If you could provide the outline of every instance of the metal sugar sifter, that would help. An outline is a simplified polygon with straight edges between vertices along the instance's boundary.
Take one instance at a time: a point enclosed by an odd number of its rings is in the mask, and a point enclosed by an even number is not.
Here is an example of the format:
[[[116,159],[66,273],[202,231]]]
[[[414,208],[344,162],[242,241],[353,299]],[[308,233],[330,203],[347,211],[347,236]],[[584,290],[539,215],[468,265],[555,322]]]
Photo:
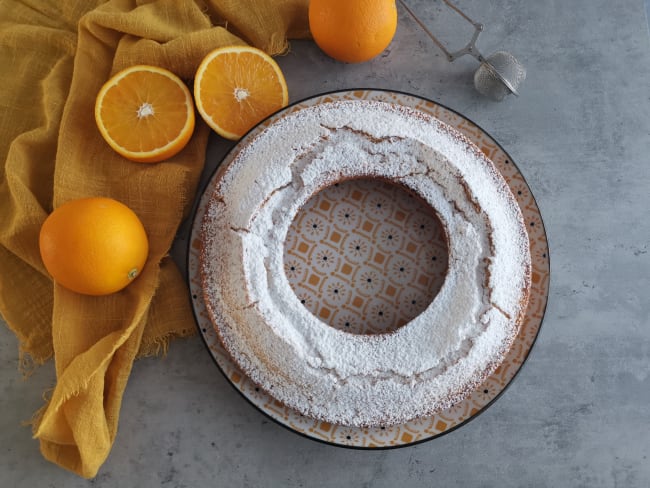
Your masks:
[[[478,50],[476,45],[479,35],[483,29],[483,24],[475,22],[448,0],[443,0],[448,6],[459,14],[474,27],[474,33],[470,41],[464,48],[452,53],[434,36],[424,24],[406,4],[403,0],[398,1],[415,21],[444,53],[450,63],[458,58],[467,54],[471,55],[481,63],[474,75],[474,86],[478,92],[496,101],[502,101],[506,95],[511,94],[518,96],[518,89],[526,76],[526,71],[524,67],[511,53],[504,51],[497,51],[485,58]]]

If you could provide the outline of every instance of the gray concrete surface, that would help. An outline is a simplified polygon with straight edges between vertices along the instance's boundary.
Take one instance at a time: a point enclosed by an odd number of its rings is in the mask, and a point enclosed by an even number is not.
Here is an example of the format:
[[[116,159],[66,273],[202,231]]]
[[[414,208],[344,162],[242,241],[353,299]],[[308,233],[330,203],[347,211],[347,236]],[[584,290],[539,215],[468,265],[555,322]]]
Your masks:
[[[368,64],[346,65],[329,60],[311,42],[293,42],[291,54],[278,59],[287,77],[292,101],[334,88],[373,87],[397,89],[432,98],[465,114],[487,130],[508,150],[527,179],[540,205],[550,243],[552,271],[551,293],[543,328],[527,364],[505,394],[484,414],[453,433],[427,443],[391,451],[353,451],[316,443],[276,425],[242,400],[219,373],[198,337],[174,343],[166,358],[141,360],[135,366],[124,398],[119,431],[112,453],[95,480],[84,481],[44,461],[23,422],[41,405],[41,393],[55,382],[52,364],[43,366],[25,383],[17,371],[17,341],[7,328],[0,327],[1,426],[0,485],[16,487],[159,487],[246,486],[295,487],[323,486],[416,487],[613,487],[642,488],[650,486],[650,218],[650,46],[644,0],[496,1],[459,0],[459,5],[486,26],[479,45],[486,54],[498,49],[510,50],[529,68],[520,99],[511,98],[497,105],[474,94],[470,77],[477,64],[470,58],[449,65],[422,32],[401,11],[398,32],[388,51]],[[449,25],[454,16],[431,0],[410,1],[417,13],[453,43],[462,45],[464,30]],[[229,146],[215,137],[208,150],[211,168]],[[184,225],[174,253],[182,262]]]

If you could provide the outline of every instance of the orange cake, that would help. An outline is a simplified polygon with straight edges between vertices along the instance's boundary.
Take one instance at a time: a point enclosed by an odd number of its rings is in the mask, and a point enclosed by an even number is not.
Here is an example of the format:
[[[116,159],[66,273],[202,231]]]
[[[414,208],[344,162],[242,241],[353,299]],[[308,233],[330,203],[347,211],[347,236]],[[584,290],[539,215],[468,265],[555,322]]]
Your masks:
[[[359,426],[396,424],[440,411],[465,398],[496,369],[513,342],[526,309],[530,287],[530,256],[528,238],[520,210],[501,175],[483,153],[462,135],[427,114],[395,104],[357,100],[326,103],[287,113],[247,143],[229,164],[220,170],[202,222],[200,269],[207,311],[225,349],[244,373],[277,400],[307,416],[337,424]],[[341,181],[355,178],[378,178],[398,184],[422,198],[435,211],[447,234],[449,255],[446,279],[430,305],[411,321],[392,333],[368,335],[352,334],[325,324],[303,306],[293,291],[284,272],[283,249],[289,227],[301,207],[320,190]]]

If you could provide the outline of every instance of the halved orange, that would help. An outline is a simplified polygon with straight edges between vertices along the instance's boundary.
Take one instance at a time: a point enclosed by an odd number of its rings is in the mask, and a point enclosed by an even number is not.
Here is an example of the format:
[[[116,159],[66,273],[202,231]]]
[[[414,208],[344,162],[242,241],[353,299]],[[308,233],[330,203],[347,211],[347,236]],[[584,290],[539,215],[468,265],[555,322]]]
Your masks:
[[[194,107],[190,91],[180,78],[169,71],[155,66],[136,65],[119,72],[106,82],[97,95],[95,107],[95,119],[102,136],[113,149],[124,157],[136,162],[158,162],[169,158],[181,151],[190,140],[195,124]]]
[[[250,129],[265,118],[288,104],[288,90],[282,71],[274,60],[263,51],[249,46],[230,46],[215,49],[204,58],[197,71],[194,84],[194,98],[199,113],[209,126],[220,135],[228,139],[235,140],[240,138]]]

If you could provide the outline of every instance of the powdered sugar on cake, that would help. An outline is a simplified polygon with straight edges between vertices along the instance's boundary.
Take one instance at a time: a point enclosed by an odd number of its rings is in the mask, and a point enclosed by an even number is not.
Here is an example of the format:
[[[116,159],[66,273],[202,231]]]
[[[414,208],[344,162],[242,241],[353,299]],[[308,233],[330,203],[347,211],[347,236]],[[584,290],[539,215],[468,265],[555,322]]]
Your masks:
[[[366,101],[347,101],[322,104],[285,115],[249,142],[226,168],[222,169],[202,225],[201,269],[206,305],[223,344],[244,373],[280,401],[306,415],[330,422],[357,426],[399,423],[449,407],[472,391],[498,366],[514,339],[527,303],[530,281],[530,260],[528,239],[520,211],[504,180],[486,157],[459,133],[422,112],[392,104]],[[284,273],[283,246],[290,224],[300,208],[318,191],[338,181],[358,177],[380,178],[398,183],[422,197],[437,213],[449,239],[449,266],[445,282],[427,310],[390,335],[354,335],[328,326],[309,312],[296,297]]]

